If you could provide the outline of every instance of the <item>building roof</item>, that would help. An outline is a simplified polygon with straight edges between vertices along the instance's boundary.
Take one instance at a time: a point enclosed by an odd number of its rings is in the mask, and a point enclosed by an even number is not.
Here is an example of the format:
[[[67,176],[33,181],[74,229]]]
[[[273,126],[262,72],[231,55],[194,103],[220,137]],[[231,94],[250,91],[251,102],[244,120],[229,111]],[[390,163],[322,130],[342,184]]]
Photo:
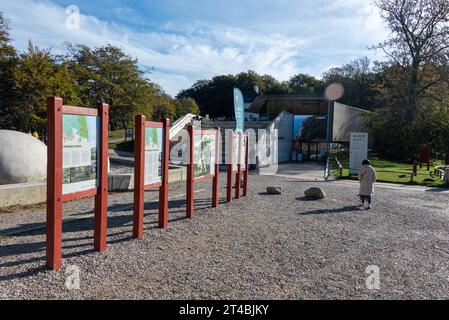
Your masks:
[[[323,101],[326,99],[322,96],[316,96],[296,95],[268,95],[264,96],[260,96],[256,98],[256,99],[249,107],[246,111],[249,112],[256,113],[260,113],[260,112],[267,101],[273,100],[282,101],[294,100],[299,101]]]

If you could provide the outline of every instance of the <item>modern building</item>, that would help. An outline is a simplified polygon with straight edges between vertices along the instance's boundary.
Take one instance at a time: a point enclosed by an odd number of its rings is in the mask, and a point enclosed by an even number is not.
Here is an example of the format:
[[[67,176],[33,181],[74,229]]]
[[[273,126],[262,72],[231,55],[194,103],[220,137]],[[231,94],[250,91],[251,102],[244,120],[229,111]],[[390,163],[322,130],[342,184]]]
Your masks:
[[[252,103],[247,105],[245,111],[245,119],[252,120],[276,121],[279,134],[278,148],[279,148],[279,162],[290,161],[318,160],[326,155],[328,138],[333,143],[348,144],[351,132],[358,132],[363,131],[363,114],[369,111],[335,102],[329,103],[324,97],[291,95],[280,95],[278,96],[258,96]]]

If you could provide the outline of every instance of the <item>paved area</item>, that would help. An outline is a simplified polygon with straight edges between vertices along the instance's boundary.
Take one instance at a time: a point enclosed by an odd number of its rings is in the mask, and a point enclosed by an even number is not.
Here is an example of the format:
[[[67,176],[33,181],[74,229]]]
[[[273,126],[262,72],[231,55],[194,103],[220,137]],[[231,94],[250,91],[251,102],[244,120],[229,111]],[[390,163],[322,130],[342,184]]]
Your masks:
[[[0,237],[0,299],[118,299],[380,299],[385,298],[414,299],[449,299],[449,194],[436,190],[377,187],[372,211],[360,210],[357,206],[357,184],[338,181],[328,182],[304,180],[284,171],[277,176],[250,176],[250,196],[225,204],[225,177],[221,176],[219,209],[210,208],[211,182],[203,182],[196,186],[196,215],[194,219],[185,219],[185,188],[183,184],[170,185],[170,228],[167,232],[157,228],[157,192],[147,192],[145,235],[141,241],[131,239],[132,219],[132,193],[113,194],[109,197],[108,238],[108,252],[101,254],[92,251],[93,243],[92,199],[71,202],[64,206],[63,269],[56,272],[46,271],[43,266],[45,258],[45,231],[44,227],[45,207],[13,210],[0,214],[1,231],[35,227],[27,231]],[[73,265],[80,269],[80,290],[67,290],[67,267]],[[321,186],[329,196],[323,201],[308,201],[303,196],[304,191],[311,186]],[[366,286],[368,266],[379,267],[380,290],[369,290]],[[266,186],[281,185],[285,191],[285,195],[273,196],[265,194]]]

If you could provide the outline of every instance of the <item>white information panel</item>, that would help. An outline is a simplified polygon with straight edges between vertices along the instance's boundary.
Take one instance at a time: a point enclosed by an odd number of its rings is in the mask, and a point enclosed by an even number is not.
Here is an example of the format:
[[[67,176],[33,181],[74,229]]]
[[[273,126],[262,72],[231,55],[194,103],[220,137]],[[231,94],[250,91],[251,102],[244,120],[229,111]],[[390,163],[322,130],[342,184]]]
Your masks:
[[[238,170],[238,165],[241,159],[240,156],[239,140],[239,136],[237,135],[233,135],[232,144],[232,169],[234,172]]]
[[[362,162],[368,158],[368,133],[351,133],[350,144],[350,162],[349,175],[357,175],[360,168],[362,166]]]
[[[100,142],[99,132],[100,124],[100,117],[80,115],[67,115],[63,115],[62,127],[63,125],[63,194],[68,194],[85,191],[96,188],[99,184],[99,177],[97,176],[98,168],[98,163],[97,159]]]
[[[213,174],[215,174],[216,150],[216,134],[194,134],[194,177],[196,178]]]
[[[240,159],[241,169],[244,170],[246,169],[246,155],[247,141],[247,137],[244,136],[242,139],[242,144],[240,154]]]
[[[145,127],[145,153],[144,176],[144,184],[148,185],[157,183],[162,182],[162,170],[163,148],[163,128]]]

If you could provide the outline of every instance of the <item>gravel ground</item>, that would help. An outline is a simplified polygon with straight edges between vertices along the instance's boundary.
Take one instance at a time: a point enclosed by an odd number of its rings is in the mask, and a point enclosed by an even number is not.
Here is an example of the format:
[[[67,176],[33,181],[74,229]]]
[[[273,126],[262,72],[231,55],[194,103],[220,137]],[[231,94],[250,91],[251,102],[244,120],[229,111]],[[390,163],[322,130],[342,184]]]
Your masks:
[[[93,252],[93,219],[87,218],[64,224],[63,255],[63,269],[54,273],[43,268],[45,257],[44,228],[9,237],[0,237],[0,299],[299,299],[449,299],[449,237],[448,194],[444,193],[377,188],[372,211],[362,211],[355,207],[357,187],[334,182],[306,182],[284,177],[250,176],[250,196],[224,204],[225,176],[221,175],[220,203],[218,210],[210,208],[211,181],[197,184],[196,215],[193,220],[185,219],[184,184],[170,185],[170,227],[168,231],[157,230],[157,215],[156,192],[147,192],[145,235],[141,241],[131,239],[132,221],[132,193],[113,194],[109,198],[109,216],[108,251],[103,254]],[[1,231],[11,229],[16,225],[42,227],[46,209],[37,207],[0,213]],[[65,220],[91,213],[93,203],[92,198],[68,203],[64,207]],[[65,285],[66,279],[65,268],[71,264],[80,267],[80,290],[68,290]],[[366,268],[372,264],[380,268],[380,290],[367,290],[365,283],[367,277]],[[321,186],[329,197],[321,201],[307,201],[302,197],[304,190],[312,186]],[[273,185],[283,186],[286,192],[280,196],[264,195],[265,187]]]
[[[130,165],[116,164],[118,163],[111,162],[110,168],[110,172],[116,174],[127,174],[134,173],[134,167]]]

